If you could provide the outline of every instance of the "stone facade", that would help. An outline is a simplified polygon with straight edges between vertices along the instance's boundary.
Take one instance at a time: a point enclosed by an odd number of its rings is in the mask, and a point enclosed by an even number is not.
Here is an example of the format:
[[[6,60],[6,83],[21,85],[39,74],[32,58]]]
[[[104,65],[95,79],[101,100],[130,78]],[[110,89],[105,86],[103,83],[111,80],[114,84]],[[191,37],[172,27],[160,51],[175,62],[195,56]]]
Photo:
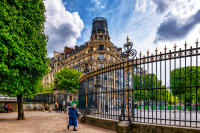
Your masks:
[[[74,48],[65,47],[63,52],[60,52],[54,51],[54,56],[51,60],[50,67],[50,72],[43,79],[43,83],[48,86],[49,85],[53,82],[55,72],[59,72],[62,69],[66,67],[75,69],[82,72],[83,73],[85,73],[89,71],[93,71],[98,69],[115,63],[119,63],[122,61],[121,58],[121,48],[117,48],[110,40],[110,39],[107,26],[107,20],[104,18],[96,18],[93,20],[93,24],[92,33],[90,37],[90,40],[82,45],[78,46],[74,46],[76,47]]]

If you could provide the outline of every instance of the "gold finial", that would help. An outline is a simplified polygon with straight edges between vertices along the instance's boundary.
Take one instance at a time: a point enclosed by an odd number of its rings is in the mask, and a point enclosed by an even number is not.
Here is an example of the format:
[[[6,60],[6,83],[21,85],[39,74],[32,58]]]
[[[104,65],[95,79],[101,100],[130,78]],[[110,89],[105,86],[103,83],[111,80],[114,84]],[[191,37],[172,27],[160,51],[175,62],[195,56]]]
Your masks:
[[[147,50],[147,55],[149,55],[149,50]]]
[[[197,38],[196,42],[196,46],[197,48],[199,43]]]
[[[130,40],[128,36],[127,37],[127,43],[129,43],[129,39]]]
[[[166,44],[164,49],[165,53],[167,49]]]
[[[184,45],[186,49],[187,45],[186,41],[185,40],[185,44]]]
[[[140,50],[139,56],[141,57],[142,54]]]
[[[156,54],[157,54],[158,51],[157,46],[155,50]]]
[[[174,51],[176,51],[176,47],[177,47],[175,42],[174,47]]]

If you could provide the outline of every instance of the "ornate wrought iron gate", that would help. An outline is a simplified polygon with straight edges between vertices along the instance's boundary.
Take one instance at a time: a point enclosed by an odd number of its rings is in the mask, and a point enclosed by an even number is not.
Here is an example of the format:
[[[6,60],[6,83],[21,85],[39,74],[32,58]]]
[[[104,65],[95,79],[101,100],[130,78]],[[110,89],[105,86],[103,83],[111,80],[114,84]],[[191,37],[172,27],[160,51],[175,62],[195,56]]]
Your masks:
[[[138,122],[170,125],[196,127],[200,127],[200,69],[199,60],[200,50],[199,43],[197,40],[195,48],[191,47],[188,48],[186,42],[184,45],[184,49],[178,49],[175,45],[173,51],[167,51],[167,48],[164,49],[164,53],[158,52],[158,49],[155,50],[155,54],[150,55],[148,50],[146,56],[142,56],[139,52],[139,57],[126,59],[121,63],[112,65],[96,71],[91,72],[81,78],[79,92],[79,109],[87,111],[88,114],[98,117],[113,119],[134,121]],[[127,53],[123,53],[126,58]]]

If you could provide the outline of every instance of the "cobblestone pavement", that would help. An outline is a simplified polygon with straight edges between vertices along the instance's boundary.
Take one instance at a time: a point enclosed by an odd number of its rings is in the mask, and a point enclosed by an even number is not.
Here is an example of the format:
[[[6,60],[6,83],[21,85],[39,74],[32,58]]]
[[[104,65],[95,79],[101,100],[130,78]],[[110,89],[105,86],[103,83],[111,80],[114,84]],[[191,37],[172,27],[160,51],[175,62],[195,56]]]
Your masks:
[[[52,113],[46,112],[42,112],[36,111],[38,112],[29,111],[31,112],[25,112],[25,119],[27,120],[23,120],[19,121],[15,119],[17,119],[17,114],[16,112],[12,113],[0,113],[0,133],[74,133],[73,131],[73,127],[70,127],[70,131],[66,129],[67,125],[67,114],[62,113],[62,114],[57,113],[53,112]],[[117,133],[113,131],[112,131],[86,124],[78,123],[77,133]]]

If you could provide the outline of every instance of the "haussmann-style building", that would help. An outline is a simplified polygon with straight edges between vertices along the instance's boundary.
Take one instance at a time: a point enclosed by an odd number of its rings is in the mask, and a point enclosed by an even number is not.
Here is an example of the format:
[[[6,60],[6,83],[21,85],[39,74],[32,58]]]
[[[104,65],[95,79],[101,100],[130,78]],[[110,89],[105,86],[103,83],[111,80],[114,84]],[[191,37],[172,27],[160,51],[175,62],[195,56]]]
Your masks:
[[[99,69],[103,67],[122,62],[121,56],[122,48],[119,48],[114,45],[110,40],[110,38],[106,19],[102,17],[98,17],[93,20],[92,26],[92,30],[90,38],[90,40],[79,46],[75,46],[74,48],[66,47],[65,47],[63,52],[54,51],[54,55],[51,59],[50,68],[50,72],[43,79],[44,86],[45,85],[50,85],[53,81],[55,72],[59,72],[62,69],[66,67],[75,69],[82,72],[82,73],[86,73],[95,70]],[[74,94],[73,94],[69,96],[71,98],[68,100],[78,100],[78,95]]]

